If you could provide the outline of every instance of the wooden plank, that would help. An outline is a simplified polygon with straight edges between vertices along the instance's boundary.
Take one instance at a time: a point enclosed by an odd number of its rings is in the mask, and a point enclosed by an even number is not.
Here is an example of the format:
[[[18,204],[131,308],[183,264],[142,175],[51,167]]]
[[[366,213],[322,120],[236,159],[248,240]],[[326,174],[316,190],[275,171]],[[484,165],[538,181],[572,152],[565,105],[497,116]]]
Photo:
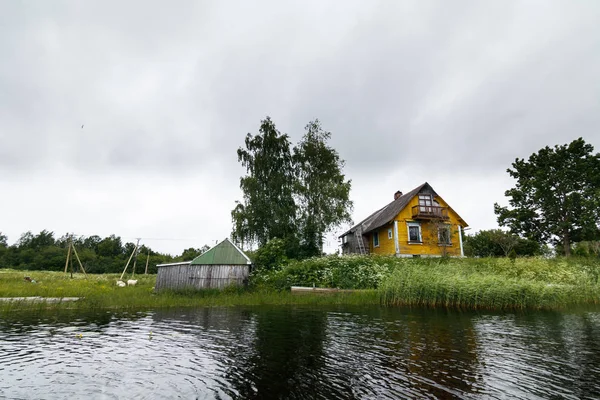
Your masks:
[[[68,252],[65,267],[64,273],[66,274],[68,269],[69,262],[71,250],[71,246],[72,246],[70,241],[69,240]]]
[[[354,292],[357,290],[349,289],[344,289],[328,288],[308,287],[292,286],[291,289],[292,292],[306,293],[310,292],[317,293],[337,293],[350,292]]]
[[[83,272],[87,279],[87,274],[82,264],[80,259],[79,259],[78,255],[74,246],[72,245],[73,250],[74,254],[75,255],[80,267],[82,272]]]
[[[177,290],[192,287],[198,289],[217,288],[221,289],[233,284],[242,286],[249,275],[249,265],[192,265],[188,263],[183,263],[178,265],[172,265],[164,267],[159,267],[155,289],[159,290],[168,288]]]

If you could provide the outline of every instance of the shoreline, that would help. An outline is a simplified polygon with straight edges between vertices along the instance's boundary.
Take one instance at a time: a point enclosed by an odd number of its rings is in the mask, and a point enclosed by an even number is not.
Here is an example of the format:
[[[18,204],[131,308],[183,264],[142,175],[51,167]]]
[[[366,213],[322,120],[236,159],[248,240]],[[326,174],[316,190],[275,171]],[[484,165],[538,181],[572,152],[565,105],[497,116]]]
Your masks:
[[[181,307],[246,306],[271,305],[370,305],[398,307],[499,311],[540,310],[560,311],[583,307],[600,307],[600,262],[594,259],[570,260],[519,259],[515,261],[500,259],[472,259],[443,261],[429,260],[409,260],[380,257],[333,257],[329,256],[297,262],[273,271],[263,271],[253,276],[248,287],[229,287],[222,290],[215,289],[155,292],[156,275],[135,275],[136,286],[117,287],[120,274],[74,274],[73,278],[62,272],[26,270],[0,269],[0,313],[22,310],[67,309],[76,310],[134,310]],[[35,282],[24,280],[25,275],[34,278]]]

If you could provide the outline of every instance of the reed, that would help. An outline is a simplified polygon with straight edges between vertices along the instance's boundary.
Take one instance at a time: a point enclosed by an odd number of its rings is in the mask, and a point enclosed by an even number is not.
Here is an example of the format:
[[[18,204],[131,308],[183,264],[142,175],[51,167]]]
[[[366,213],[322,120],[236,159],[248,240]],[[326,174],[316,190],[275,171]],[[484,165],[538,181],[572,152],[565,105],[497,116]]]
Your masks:
[[[402,268],[396,268],[379,288],[382,303],[386,305],[399,305],[469,309],[563,309],[574,305],[600,304],[600,284],[598,280],[598,273],[600,266],[597,260],[551,260],[527,258],[513,261],[506,259],[491,259],[436,261],[430,260],[403,264]]]
[[[225,306],[244,305],[290,305],[295,304],[318,305],[372,305],[434,307],[469,309],[563,309],[570,306],[591,304],[600,305],[600,260],[588,258],[557,259],[519,258],[515,260],[487,258],[481,259],[409,259],[375,256],[356,256],[346,257],[329,256],[296,262],[273,271],[264,271],[253,274],[249,288],[228,288],[222,291],[214,290],[173,292],[169,291],[154,292],[156,275],[140,275],[136,286],[120,288],[115,285],[119,274],[88,275],[87,279],[79,273],[72,278],[60,272],[0,270],[0,297],[81,297],[80,301],[68,303],[55,303],[18,301],[0,302],[0,313],[23,309],[71,309],[75,310],[106,309],[132,310],[173,307]],[[288,290],[291,285],[335,287],[343,289],[362,289],[357,291],[328,294],[293,294]],[[33,284],[24,280],[26,274],[37,281]]]

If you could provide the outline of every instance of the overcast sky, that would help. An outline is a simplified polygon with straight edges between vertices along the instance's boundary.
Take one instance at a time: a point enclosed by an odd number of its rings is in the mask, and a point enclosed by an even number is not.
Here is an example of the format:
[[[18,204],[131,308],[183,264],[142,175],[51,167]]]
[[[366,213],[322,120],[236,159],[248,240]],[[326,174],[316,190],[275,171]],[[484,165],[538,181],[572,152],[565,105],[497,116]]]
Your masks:
[[[426,181],[476,230],[496,228],[493,202],[506,203],[503,192],[514,183],[505,171],[516,157],[525,157],[547,145],[565,144],[581,136],[600,152],[600,3],[596,1],[322,1],[22,1],[0,0],[0,229],[13,244],[23,232],[47,229],[60,236],[69,231],[81,235],[118,235],[131,242],[137,237],[153,249],[174,254],[227,237],[231,231],[230,211],[241,196],[238,179],[244,173],[235,154],[248,132],[257,133],[261,118],[271,116],[278,128],[297,142],[310,119],[318,118],[333,135],[331,143],[346,161],[345,175],[352,180],[355,222],[391,201],[396,190],[408,191]],[[336,239],[330,239],[328,249],[336,249]]]

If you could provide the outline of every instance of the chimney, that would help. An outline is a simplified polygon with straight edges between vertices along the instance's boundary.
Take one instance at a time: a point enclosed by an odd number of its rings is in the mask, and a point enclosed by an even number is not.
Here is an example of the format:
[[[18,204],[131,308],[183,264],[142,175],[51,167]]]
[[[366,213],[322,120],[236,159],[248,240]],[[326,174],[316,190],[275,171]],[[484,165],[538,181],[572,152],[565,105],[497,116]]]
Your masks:
[[[394,195],[394,200],[396,200],[404,194],[400,191],[397,191]]]

